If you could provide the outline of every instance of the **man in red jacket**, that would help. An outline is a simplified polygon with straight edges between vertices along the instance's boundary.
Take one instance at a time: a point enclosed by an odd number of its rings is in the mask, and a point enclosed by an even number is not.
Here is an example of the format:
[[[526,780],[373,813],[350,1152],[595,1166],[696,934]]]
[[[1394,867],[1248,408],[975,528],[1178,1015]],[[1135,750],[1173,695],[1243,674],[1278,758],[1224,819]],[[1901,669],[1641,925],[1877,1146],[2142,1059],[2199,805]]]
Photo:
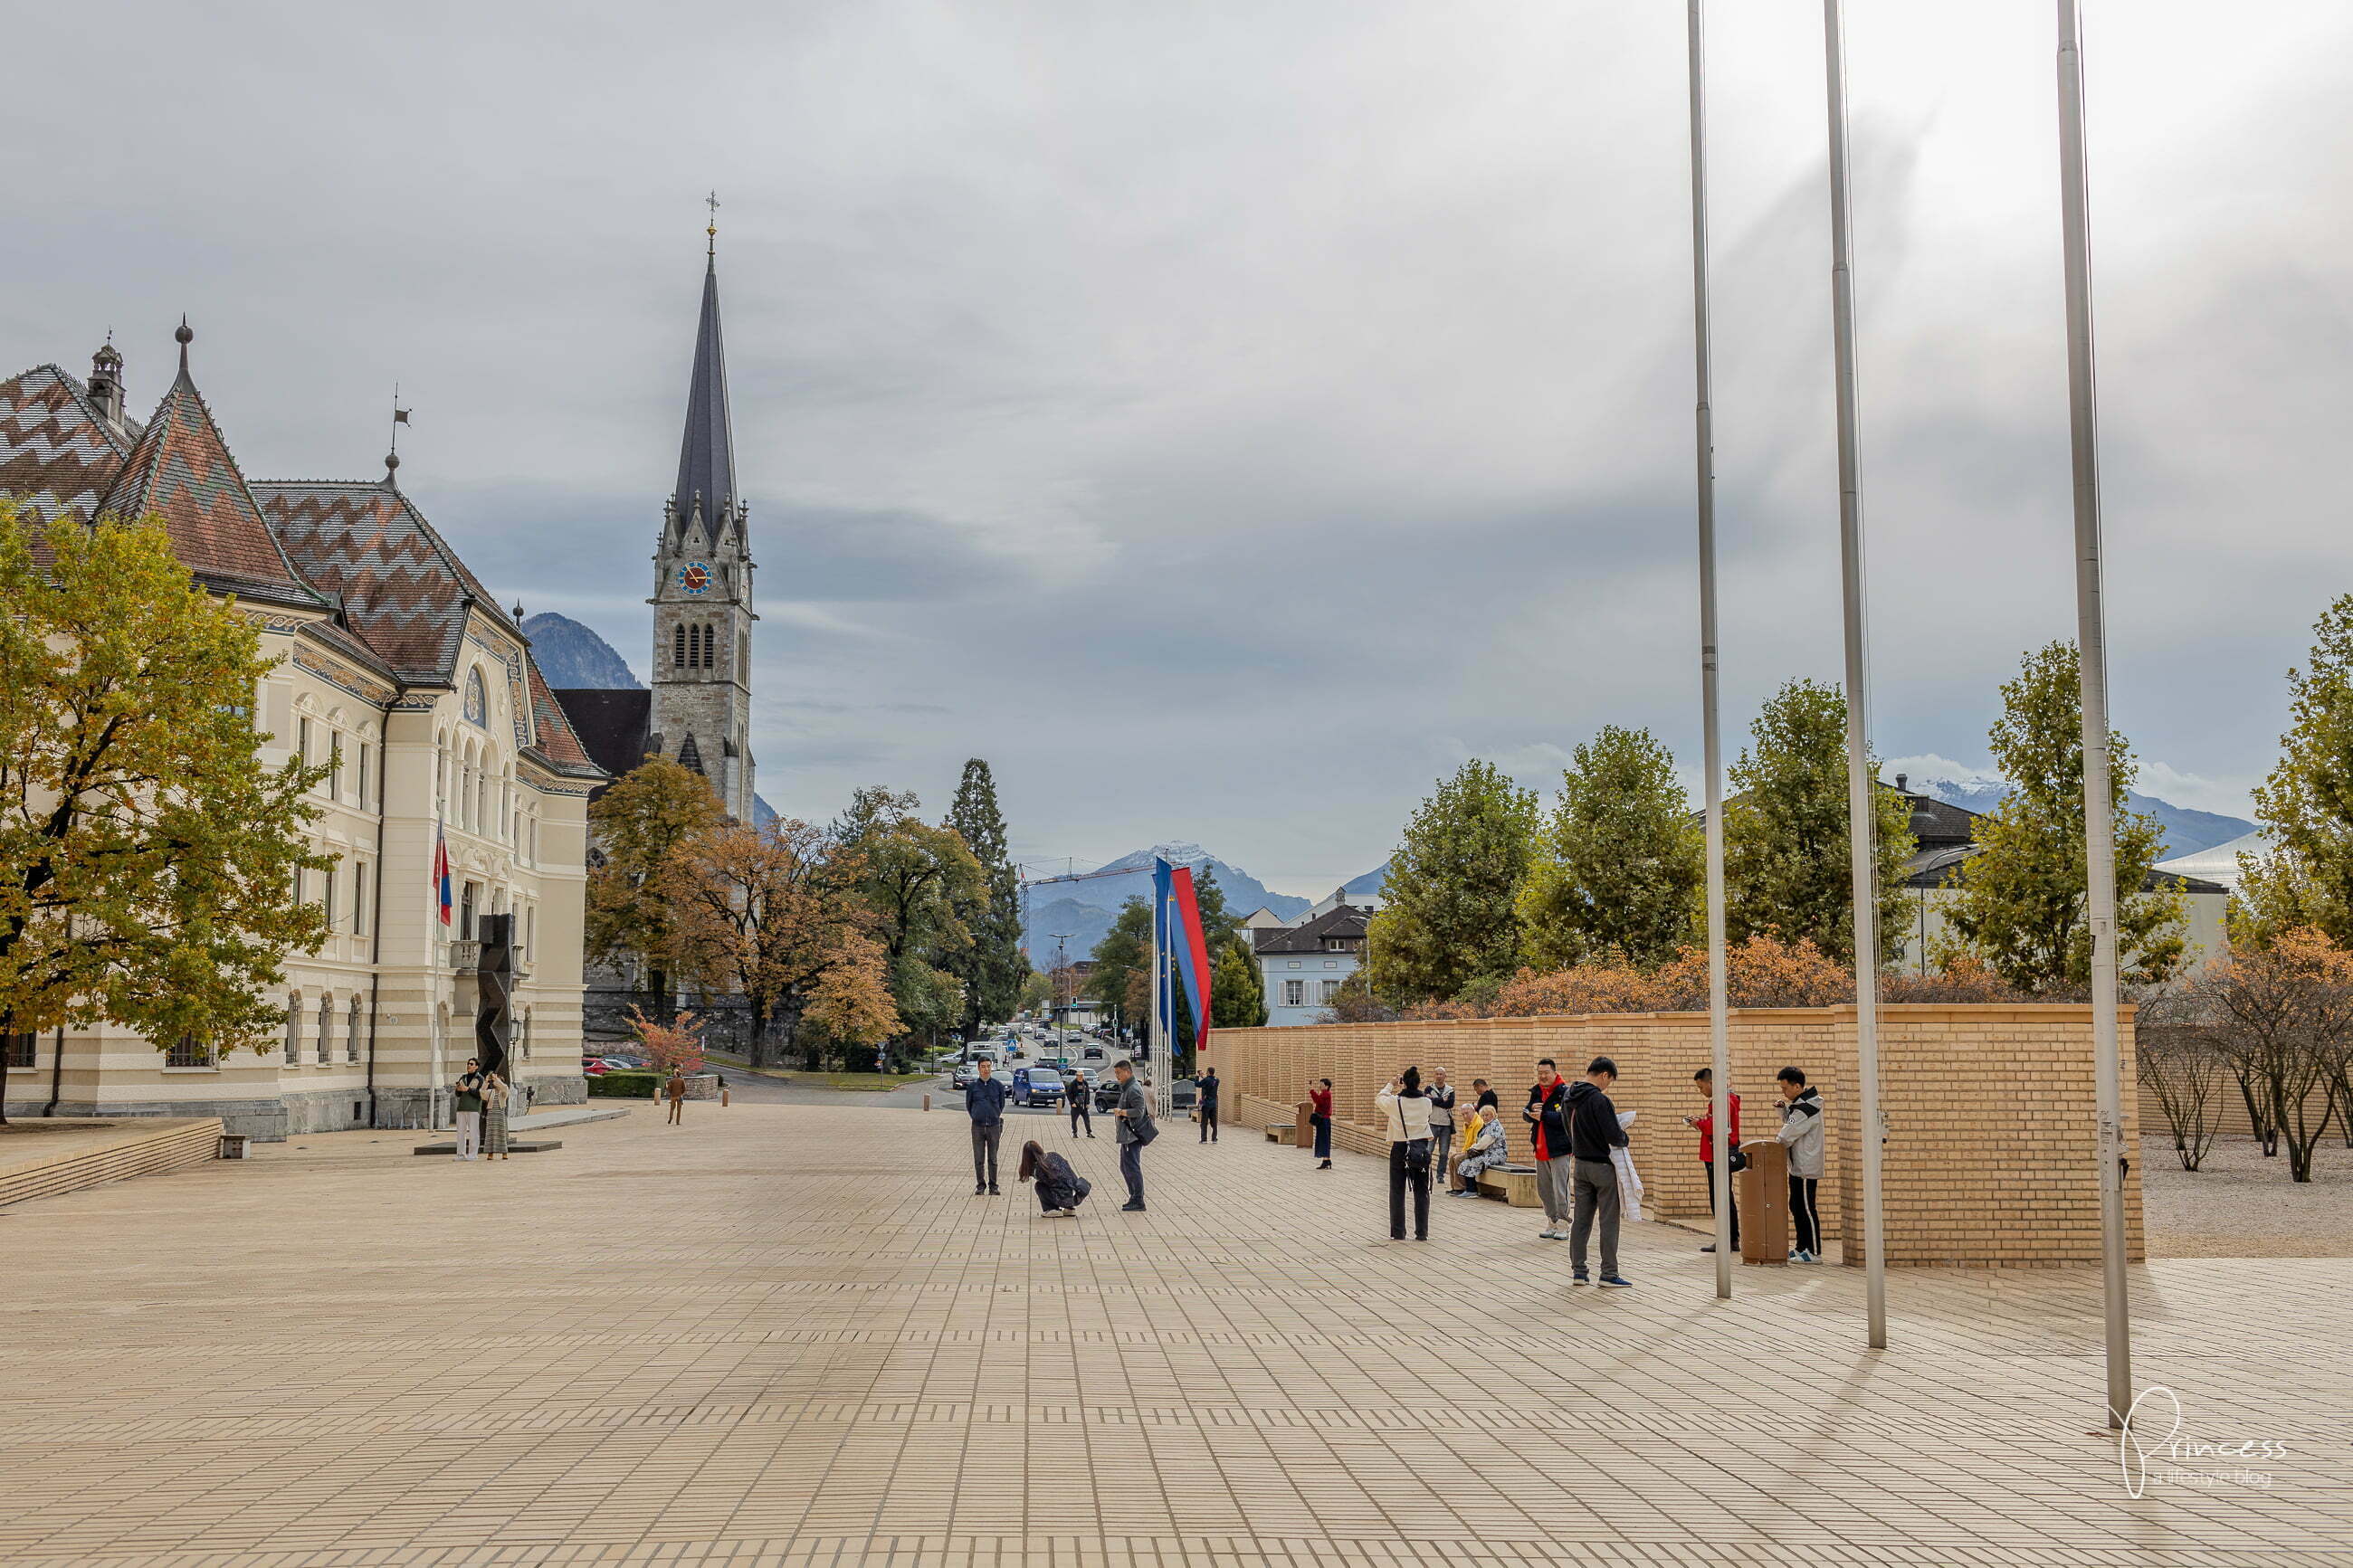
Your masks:
[[[1704,1067],[1695,1073],[1694,1081],[1702,1097],[1710,1108],[1706,1115],[1683,1118],[1686,1124],[1700,1133],[1700,1154],[1707,1182],[1711,1215],[1715,1213],[1715,1129],[1713,1116],[1712,1069]],[[1736,1093],[1727,1093],[1730,1149],[1737,1150],[1740,1142],[1740,1100]],[[1739,1226],[1736,1204],[1728,1187],[1726,1197],[1731,1208],[1729,1224],[1731,1247],[1736,1251],[1739,1247]],[[1713,1253],[1717,1249],[1713,1239],[1699,1249],[1704,1253]]]

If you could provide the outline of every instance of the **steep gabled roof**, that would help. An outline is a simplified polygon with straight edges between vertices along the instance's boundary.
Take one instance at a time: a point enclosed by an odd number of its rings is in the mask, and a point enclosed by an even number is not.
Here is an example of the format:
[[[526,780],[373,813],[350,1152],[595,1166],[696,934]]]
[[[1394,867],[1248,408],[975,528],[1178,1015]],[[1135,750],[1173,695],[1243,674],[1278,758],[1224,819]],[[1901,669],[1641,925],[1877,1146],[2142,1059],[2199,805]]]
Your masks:
[[[1325,940],[1360,942],[1366,937],[1370,912],[1360,907],[1343,904],[1292,928],[1253,931],[1253,950],[1257,954],[1282,953],[1317,953],[1328,951],[1324,946]]]
[[[706,269],[674,504],[681,520],[688,516],[698,494],[709,534],[715,539],[738,501],[733,456],[732,429],[720,321],[714,259]]]
[[[179,374],[98,502],[98,512],[132,520],[153,512],[162,517],[179,560],[208,588],[323,608],[326,602],[312,590],[279,546],[259,505],[183,362]]]
[[[529,693],[533,710],[534,744],[531,749],[561,772],[585,775],[606,773],[589,754],[565,712],[550,689],[534,660],[526,660]]]
[[[607,773],[618,778],[640,766],[654,744],[649,731],[651,691],[642,689],[555,689],[552,695],[589,758]]]
[[[383,481],[262,481],[254,486],[276,539],[304,575],[320,587],[340,595],[349,623],[406,680],[434,682],[453,679],[470,607],[478,607],[493,622],[511,626],[508,615],[407,498]]]
[[[82,383],[50,363],[31,368],[0,384],[0,494],[28,504],[44,525],[70,511],[86,520],[95,517],[100,498],[115,480],[140,432],[135,425],[124,435],[104,420]]]

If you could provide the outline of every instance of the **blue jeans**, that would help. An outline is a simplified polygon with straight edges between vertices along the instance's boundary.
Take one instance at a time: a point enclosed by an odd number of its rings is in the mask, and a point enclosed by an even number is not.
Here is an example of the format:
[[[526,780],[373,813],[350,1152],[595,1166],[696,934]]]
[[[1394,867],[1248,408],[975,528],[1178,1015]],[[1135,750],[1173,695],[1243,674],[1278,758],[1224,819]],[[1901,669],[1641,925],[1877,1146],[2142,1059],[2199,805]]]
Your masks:
[[[1140,1205],[1145,1200],[1141,1159],[1141,1145],[1128,1141],[1119,1146],[1119,1163],[1128,1192],[1130,1201]]]

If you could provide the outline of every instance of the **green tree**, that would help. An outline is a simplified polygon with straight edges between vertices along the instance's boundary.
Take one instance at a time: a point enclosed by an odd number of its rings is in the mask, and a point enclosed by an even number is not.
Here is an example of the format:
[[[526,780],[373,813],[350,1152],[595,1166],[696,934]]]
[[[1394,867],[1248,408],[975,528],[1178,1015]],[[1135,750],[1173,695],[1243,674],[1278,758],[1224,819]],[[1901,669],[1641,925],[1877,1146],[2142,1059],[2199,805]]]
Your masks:
[[[1475,759],[1466,763],[1416,811],[1390,863],[1384,902],[1368,927],[1368,984],[1384,997],[1403,1003],[1451,997],[1475,981],[1505,979],[1520,963],[1515,900],[1528,868],[1538,814],[1535,795],[1517,786],[1494,765]]]
[[[1972,835],[1978,850],[1956,869],[1947,918],[1956,936],[1947,950],[1974,953],[2010,984],[2033,994],[2080,988],[2089,983],[2091,940],[2088,927],[2082,725],[2077,652],[2073,643],[2061,640],[2023,657],[2020,677],[2003,685],[2004,713],[1988,732],[1995,763],[2012,786],[1995,811],[1977,820]],[[2123,736],[2110,731],[2111,803],[2114,817],[2120,976],[2131,984],[2158,984],[2178,969],[2183,952],[2181,892],[2178,885],[2144,889],[2149,870],[2162,854],[2164,830],[2153,816],[2126,812],[2124,802],[2137,770]]]
[[[320,906],[290,893],[304,874],[332,866],[303,836],[319,813],[310,798],[327,764],[269,766],[253,720],[257,690],[274,662],[261,654],[259,625],[234,604],[198,588],[157,520],[47,530],[47,563],[37,558],[32,519],[0,502],[0,1034],[105,1021],[136,1032],[162,1049],[190,1039],[218,1052],[267,1047],[284,1013],[267,999],[281,986],[286,955],[316,948],[328,929]]]
[[[2234,944],[2259,948],[2298,926],[2319,930],[2341,947],[2353,947],[2353,594],[2331,604],[2315,626],[2315,643],[2305,668],[2289,672],[2292,728],[2281,739],[2281,757],[2253,797],[2265,841],[2263,852],[2243,855],[2232,924]]]
[[[1141,1021],[1141,1015],[1131,1006],[1130,977],[1149,974],[1152,921],[1150,903],[1140,895],[1125,900],[1107,934],[1095,946],[1090,955],[1095,964],[1088,977],[1085,994],[1111,1015],[1116,1026],[1124,1027]]]
[[[1023,953],[1018,877],[1010,860],[1008,837],[988,763],[977,757],[967,761],[945,824],[960,834],[986,875],[986,901],[966,900],[957,904],[956,914],[972,934],[972,943],[951,967],[965,985],[962,1026],[968,1038],[976,1037],[981,1025],[1007,1021],[1017,1009],[1021,984],[1029,966]]]
[[[1765,705],[1752,727],[1753,744],[1727,772],[1735,795],[1725,805],[1727,940],[1735,945],[1760,934],[1788,944],[1809,939],[1825,954],[1851,964],[1854,950],[1845,737],[1846,704],[1840,688],[1800,679],[1788,682]],[[1903,795],[1883,786],[1876,791],[1875,847],[1882,963],[1892,962],[1902,947],[1904,865],[1915,847]]]
[[[1210,1007],[1213,1028],[1263,1026],[1268,1017],[1262,975],[1248,931],[1230,931],[1220,946],[1212,949],[1213,988]]]
[[[856,790],[849,806],[832,829],[833,837],[862,864],[860,891],[879,917],[877,935],[883,947],[898,1012],[906,1025],[934,1039],[963,1018],[965,1004],[954,965],[973,947],[972,934],[960,911],[987,904],[987,875],[960,834],[952,827],[927,826],[916,815],[921,804],[914,794],[873,786]]]
[[[1539,969],[1561,969],[1616,951],[1641,966],[1663,963],[1697,936],[1704,887],[1704,836],[1673,771],[1672,756],[1649,731],[1606,725],[1591,742],[1576,746],[1555,810],[1537,836],[1532,863],[1516,904],[1525,957]]]
[[[594,962],[634,961],[655,1001],[655,1021],[670,1019],[674,1009],[673,988],[661,957],[670,945],[671,908],[655,886],[665,865],[691,840],[715,828],[724,816],[723,805],[706,776],[667,758],[649,756],[591,803],[588,816],[596,845],[585,894],[585,949]]]

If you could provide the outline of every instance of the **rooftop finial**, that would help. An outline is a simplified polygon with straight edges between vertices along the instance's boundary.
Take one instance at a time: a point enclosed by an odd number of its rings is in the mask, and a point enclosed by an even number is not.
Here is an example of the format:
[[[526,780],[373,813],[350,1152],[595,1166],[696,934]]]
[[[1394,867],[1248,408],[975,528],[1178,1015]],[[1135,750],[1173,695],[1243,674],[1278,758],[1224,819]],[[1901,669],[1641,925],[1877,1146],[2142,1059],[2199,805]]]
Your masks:
[[[707,256],[715,262],[716,212],[721,205],[712,189],[706,197],[706,205],[710,209],[710,219],[706,229],[708,248]]]
[[[399,465],[397,451],[398,427],[410,423],[410,411],[400,406],[398,384],[396,383],[392,398],[392,422],[391,445],[385,460],[388,484],[394,483],[394,475]]]
[[[179,346],[179,368],[184,374],[188,369],[188,346],[195,335],[184,312],[181,323],[175,331],[174,336]]]

